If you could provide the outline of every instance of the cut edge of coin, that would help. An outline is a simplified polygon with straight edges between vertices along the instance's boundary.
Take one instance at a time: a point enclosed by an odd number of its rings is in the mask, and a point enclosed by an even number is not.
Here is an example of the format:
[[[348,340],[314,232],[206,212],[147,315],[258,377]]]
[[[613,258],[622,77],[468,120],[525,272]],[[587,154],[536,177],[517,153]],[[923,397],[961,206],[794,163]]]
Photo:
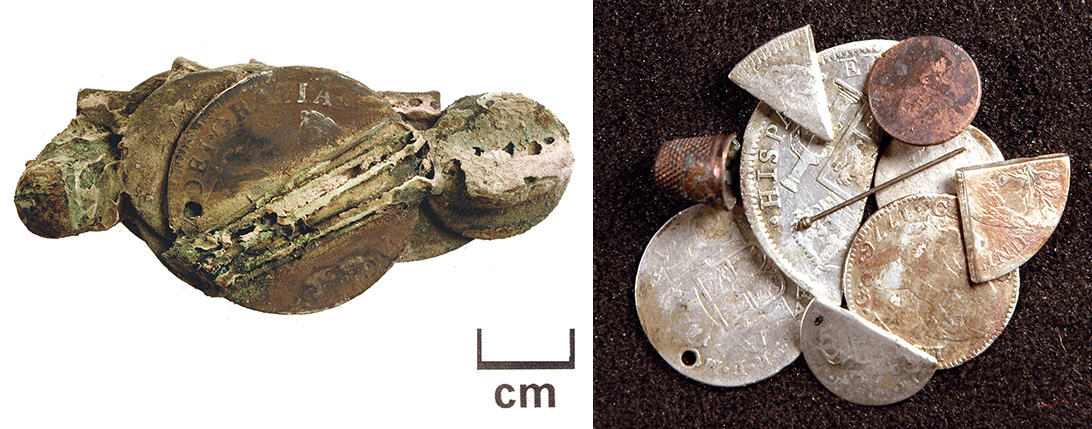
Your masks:
[[[834,140],[834,130],[816,50],[810,26],[805,26],[780,35],[750,53],[733,68],[729,75],[729,79],[759,99],[785,115],[822,140],[829,141]]]
[[[1069,155],[1062,153],[1023,158],[958,169],[955,173],[968,270],[972,282],[979,283],[995,279],[1015,270],[1029,260],[1048,241],[1063,215],[1068,196],[1071,173]],[[1001,193],[1001,186],[1022,184],[1020,193]],[[1055,188],[1045,189],[1051,183],[1058,184]],[[1053,177],[1044,180],[1043,172]]]
[[[815,377],[830,391],[841,398],[856,404],[874,406],[894,404],[910,397],[920,391],[931,378],[937,367],[937,360],[931,355],[849,311],[821,300],[812,300],[803,314],[800,335],[801,349],[809,368]],[[839,343],[824,343],[820,337],[819,326],[825,323],[840,323],[839,337],[832,340],[844,340]],[[896,369],[900,371],[914,371],[918,374],[908,374],[910,383],[903,385],[904,380],[896,380],[897,374],[863,374],[869,370],[874,371],[883,369]],[[862,361],[859,352],[873,352],[871,356],[876,360]],[[843,371],[842,376],[825,372],[824,368]],[[826,350],[823,345],[834,345],[836,350]],[[861,345],[866,341],[872,344]]]

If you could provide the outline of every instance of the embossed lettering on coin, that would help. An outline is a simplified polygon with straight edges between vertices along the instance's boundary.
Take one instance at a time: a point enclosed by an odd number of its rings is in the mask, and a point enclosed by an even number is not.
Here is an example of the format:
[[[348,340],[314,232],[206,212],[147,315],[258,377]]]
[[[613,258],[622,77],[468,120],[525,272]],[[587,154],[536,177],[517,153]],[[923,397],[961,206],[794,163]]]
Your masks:
[[[174,235],[167,225],[166,202],[166,183],[170,160],[177,139],[191,119],[215,96],[243,78],[244,74],[227,70],[204,70],[187,74],[165,83],[140,104],[130,118],[130,131],[120,142],[122,160],[125,164],[124,181],[133,206],[142,221],[160,237],[170,237]]]
[[[968,279],[956,197],[939,194],[920,194],[903,198],[881,208],[862,225],[853,241],[846,262],[844,281],[846,300],[851,311],[934,356],[940,369],[954,367],[976,356],[988,347],[1005,327],[1015,308],[1019,285],[1018,270],[990,282],[971,284]]]
[[[996,278],[1017,268],[1033,256],[1046,242],[1059,222],[1067,200],[1070,175],[1070,158],[1062,153],[1027,159],[1018,159],[1000,163],[960,169],[956,172],[968,263],[972,280],[980,282]]]
[[[803,289],[832,303],[841,302],[841,273],[846,251],[863,215],[864,200],[823,218],[802,231],[796,227],[802,218],[815,215],[870,188],[881,132],[872,119],[863,90],[865,79],[874,61],[895,41],[862,41],[839,46],[820,52],[819,57],[835,132],[835,140],[824,142],[800,131],[800,127],[779,114],[764,103],[759,104],[748,124],[742,145],[741,172],[742,197],[748,220],[763,249],[790,278]]]
[[[249,77],[216,97],[197,115],[181,135],[171,161],[167,189],[168,212],[171,228],[189,234],[202,232],[221,223],[233,220],[245,212],[255,201],[318,162],[326,160],[339,149],[338,140],[346,135],[346,130],[365,130],[396,115],[388,102],[360,83],[331,70],[308,67],[283,67]]]
[[[881,329],[849,311],[819,300],[812,300],[804,314],[801,327],[801,350],[811,371],[826,388],[840,397],[854,403],[865,405],[886,405],[901,401],[917,393],[928,381],[935,371],[936,359],[896,336]]]
[[[893,140],[880,157],[877,165],[874,182],[878,185],[886,182],[901,174],[960,147],[967,148],[961,154],[905,179],[875,194],[877,206],[881,207],[891,202],[906,196],[921,193],[938,193],[956,195],[955,170],[962,167],[998,162],[1004,159],[1000,151],[992,140],[976,127],[970,126],[966,130],[954,138],[938,145],[928,146],[917,146]]]
[[[738,204],[731,212],[709,204],[700,204],[683,211],[667,222],[651,240],[642,257],[636,280],[636,306],[644,331],[661,356],[676,370],[695,380],[721,386],[738,386],[753,383],[771,376],[799,356],[797,315],[803,310],[798,300],[797,288],[782,275],[759,248]]]

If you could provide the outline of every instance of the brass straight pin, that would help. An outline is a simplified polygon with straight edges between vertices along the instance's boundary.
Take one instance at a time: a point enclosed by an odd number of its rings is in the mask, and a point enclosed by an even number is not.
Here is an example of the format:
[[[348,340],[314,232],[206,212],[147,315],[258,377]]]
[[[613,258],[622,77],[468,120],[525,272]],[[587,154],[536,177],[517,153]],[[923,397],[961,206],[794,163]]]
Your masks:
[[[874,187],[867,191],[819,213],[813,216],[802,218],[799,222],[797,226],[799,230],[807,229],[816,221],[832,213],[861,200],[898,182],[949,159],[965,151],[966,147],[960,147],[927,163],[913,169],[880,185]]]

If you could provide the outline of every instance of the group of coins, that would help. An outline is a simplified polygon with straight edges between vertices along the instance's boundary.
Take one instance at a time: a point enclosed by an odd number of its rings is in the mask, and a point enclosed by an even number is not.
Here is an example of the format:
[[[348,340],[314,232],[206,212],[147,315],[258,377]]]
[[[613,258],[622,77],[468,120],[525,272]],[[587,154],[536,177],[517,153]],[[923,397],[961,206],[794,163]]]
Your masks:
[[[643,328],[655,348],[672,367],[692,379],[719,386],[741,386],[768,378],[803,354],[814,375],[833,393],[856,404],[883,405],[905,400],[921,389],[938,369],[951,368],[979,355],[998,337],[1016,308],[1020,266],[1046,242],[1060,218],[1068,191],[1069,159],[1064,154],[1005,161],[994,142],[970,124],[978,109],[981,91],[977,67],[964,50],[947,39],[923,35],[901,41],[871,40],[850,43],[816,52],[809,26],[776,37],[739,63],[729,77],[760,100],[739,144],[733,136],[688,138],[663,143],[653,173],[660,190],[701,202],[672,217],[654,236],[644,252],[636,278],[636,306]],[[739,205],[726,159],[739,152]],[[866,198],[872,194],[880,208],[862,223]],[[893,138],[880,155],[884,132]]]
[[[523,233],[544,219],[556,206],[568,184],[574,161],[565,126],[545,106],[519,94],[497,92],[462,97],[441,111],[438,92],[379,92],[333,70],[304,66],[274,67],[256,61],[210,69],[180,57],[172,66],[129,91],[81,90],[76,117],[24,170],[13,198],[21,220],[34,234],[54,238],[107,229],[121,222],[139,237],[175,275],[205,293],[259,311],[284,314],[312,313],[335,307],[364,292],[396,263],[425,259],[448,253],[475,239],[499,239]]]

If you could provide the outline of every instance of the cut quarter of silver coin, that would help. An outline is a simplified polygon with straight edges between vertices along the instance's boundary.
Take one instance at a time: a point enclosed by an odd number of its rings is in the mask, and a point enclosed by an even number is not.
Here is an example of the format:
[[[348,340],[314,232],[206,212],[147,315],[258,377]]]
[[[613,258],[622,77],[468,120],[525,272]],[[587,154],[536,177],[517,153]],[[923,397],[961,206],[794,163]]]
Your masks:
[[[805,26],[779,36],[757,49],[737,64],[729,74],[729,79],[775,109],[802,126],[815,136],[828,141],[834,137],[828,104],[810,26]]]
[[[935,358],[845,309],[817,300],[812,300],[803,316],[800,335],[802,352],[809,367],[818,380],[831,392],[848,401],[863,405],[886,405],[900,402],[921,390],[935,372],[937,362]]]
[[[1032,257],[1047,241],[1060,221],[1067,200],[1070,178],[1070,157],[1064,154],[1052,154],[1033,158],[1019,159],[993,164],[962,168],[955,173],[969,270],[972,281],[981,282],[994,279],[1014,270]]]
[[[667,222],[655,235],[646,247],[637,272],[635,294],[637,311],[644,331],[652,344],[669,365],[684,375],[700,382],[721,386],[741,386],[768,378],[796,359],[799,354],[797,317],[803,310],[796,287],[772,264],[759,247],[738,205],[731,212],[710,204],[699,204],[682,211]]]

